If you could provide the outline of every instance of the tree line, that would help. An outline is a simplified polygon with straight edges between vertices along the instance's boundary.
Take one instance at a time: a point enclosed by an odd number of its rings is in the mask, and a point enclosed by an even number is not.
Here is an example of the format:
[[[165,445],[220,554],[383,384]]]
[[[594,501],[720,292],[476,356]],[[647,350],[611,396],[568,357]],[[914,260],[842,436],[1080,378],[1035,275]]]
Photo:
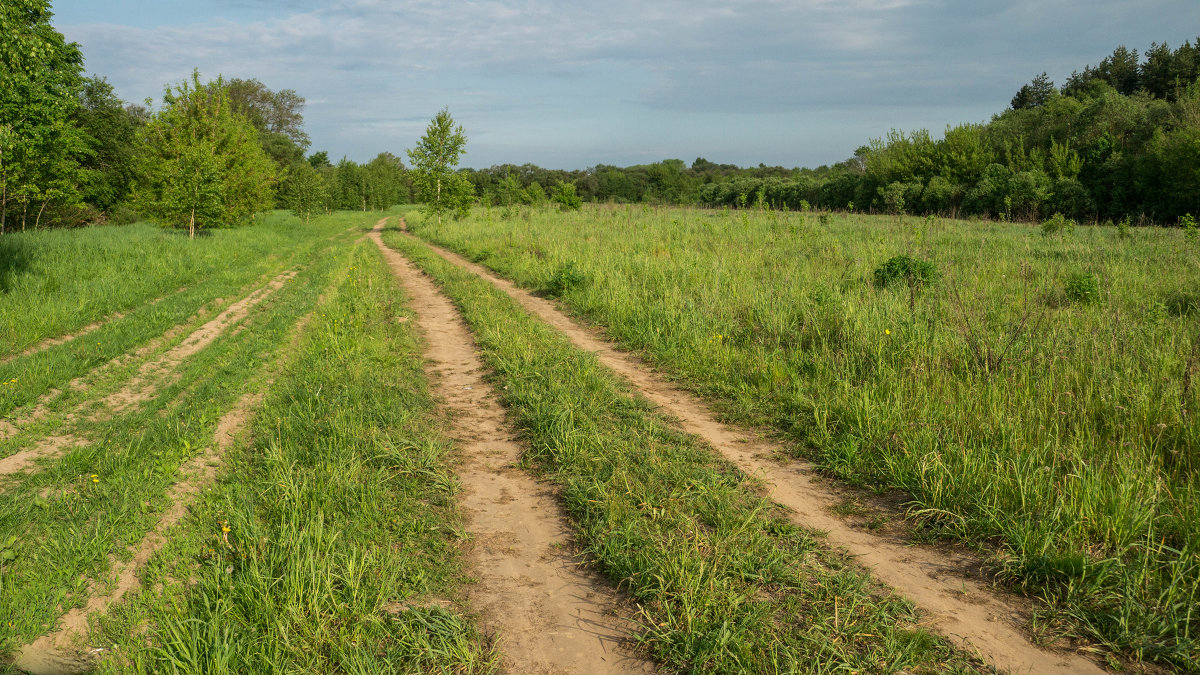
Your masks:
[[[1058,214],[1081,220],[1125,219],[1171,223],[1200,211],[1200,41],[1175,48],[1156,43],[1143,55],[1121,46],[1099,64],[1073,73],[1059,90],[1044,73],[1017,91],[1009,108],[985,123],[948,127],[940,139],[923,130],[907,133],[894,131],[861,147],[845,162],[816,168],[740,167],[697,159],[689,166],[679,159],[626,167],[601,165],[578,171],[549,170],[532,165],[502,165],[462,172],[485,199],[523,189],[537,190],[564,182],[573,184],[584,201],[687,204],[710,206],[761,206],[794,209],[812,208],[1032,220]]]
[[[52,28],[49,0],[4,0],[0,10],[0,118],[0,231],[104,222],[131,222],[140,215],[188,229],[229,226],[271,207],[286,206],[302,216],[339,209],[380,209],[412,199],[412,182],[401,159],[387,152],[362,165],[345,158],[333,165],[324,151],[306,157],[311,142],[303,128],[305,99],[289,88],[275,92],[256,79],[202,80],[199,74],[166,89],[160,107],[123,102],[103,76],[84,77],[84,58],[79,48]]]

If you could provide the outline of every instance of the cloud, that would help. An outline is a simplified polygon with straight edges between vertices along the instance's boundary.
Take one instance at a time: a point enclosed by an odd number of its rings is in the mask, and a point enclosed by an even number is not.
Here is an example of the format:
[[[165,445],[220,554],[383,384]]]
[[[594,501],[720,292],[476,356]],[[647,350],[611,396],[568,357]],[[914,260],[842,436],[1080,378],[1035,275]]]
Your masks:
[[[308,125],[316,145],[364,159],[363,153],[408,145],[434,112],[447,103],[460,121],[470,120],[493,145],[472,148],[484,154],[526,147],[543,153],[555,142],[587,152],[639,154],[669,132],[640,133],[647,120],[674,120],[663,128],[687,127],[704,116],[750,127],[769,116],[787,115],[825,128],[824,134],[794,133],[808,144],[832,143],[873,124],[877,135],[913,110],[979,111],[969,122],[1001,110],[1019,85],[1046,69],[1057,79],[1100,58],[1119,43],[1143,47],[1153,40],[1183,40],[1179,26],[1200,26],[1200,8],[1189,0],[1146,0],[1135,5],[1114,0],[1026,0],[961,3],[948,0],[666,0],[614,0],[604,3],[568,3],[551,0],[471,0],[457,4],[432,0],[300,0],[208,0],[223,18],[149,27],[96,22],[59,26],[69,38],[81,42],[90,70],[107,75],[126,99],[154,96],[198,67],[205,76],[256,77],[273,89],[290,88],[309,98]],[[766,136],[745,151],[747,160],[787,143]],[[824,162],[847,156],[855,141],[850,146],[813,151]],[[848,123],[845,110],[869,111],[874,122]],[[595,140],[580,120],[611,131],[608,140]],[[671,154],[703,154],[704,148],[688,148]],[[679,132],[691,144],[704,139]],[[786,124],[770,128],[786,134]]]

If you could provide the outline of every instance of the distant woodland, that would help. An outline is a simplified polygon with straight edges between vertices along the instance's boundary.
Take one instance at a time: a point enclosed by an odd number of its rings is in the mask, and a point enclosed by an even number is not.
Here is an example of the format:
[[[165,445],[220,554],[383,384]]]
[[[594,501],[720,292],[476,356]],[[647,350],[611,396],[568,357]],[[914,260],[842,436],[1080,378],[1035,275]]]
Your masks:
[[[1010,107],[987,122],[949,127],[939,139],[926,130],[892,132],[859,148],[845,162],[816,168],[742,167],[697,159],[689,165],[678,159],[627,167],[600,165],[576,171],[551,170],[528,164],[459,170],[481,204],[510,206],[556,198],[602,202],[861,211],[1036,220],[1059,214],[1082,221],[1174,224],[1200,210],[1200,40],[1174,48],[1154,43],[1143,53],[1120,46],[1101,62],[1074,73],[1059,87],[1043,73],[1015,92]],[[169,226],[197,228],[231,226],[269,208],[288,208],[302,215],[339,209],[380,209],[414,200],[414,181],[399,156],[384,152],[365,165],[313,151],[303,127],[304,97],[291,90],[273,91],[257,79],[202,80],[198,72],[167,89],[160,104],[123,102],[103,76],[85,76],[83,53],[53,29],[48,0],[12,0],[0,6],[5,31],[0,34],[0,231],[129,221],[146,216]]]

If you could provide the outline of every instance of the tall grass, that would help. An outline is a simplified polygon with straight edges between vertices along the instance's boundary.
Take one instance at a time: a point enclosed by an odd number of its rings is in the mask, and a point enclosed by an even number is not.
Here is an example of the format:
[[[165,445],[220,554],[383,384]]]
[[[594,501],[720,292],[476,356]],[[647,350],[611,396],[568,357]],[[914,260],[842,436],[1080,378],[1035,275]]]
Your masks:
[[[637,602],[642,643],[670,669],[685,672],[972,672],[970,660],[921,628],[910,604],[875,587],[865,573],[821,544],[819,537],[796,526],[758,493],[756,483],[633,395],[619,378],[485,281],[446,262],[420,243],[387,231],[384,239],[432,275],[461,309],[488,365],[495,372],[498,390],[530,446],[522,463],[556,483],[577,530],[577,542],[596,565]]]
[[[461,221],[414,228],[423,236],[461,252],[525,286],[552,294],[710,399],[732,420],[772,427],[791,441],[793,449],[854,484],[909,494],[909,516],[928,533],[977,543],[992,554],[990,563],[1001,578],[1048,601],[1043,623],[1051,633],[1081,636],[1133,657],[1195,669],[1200,646],[1200,390],[1200,251],[1179,232],[1138,228],[1127,241],[1115,229],[1085,228],[1052,237],[1026,226],[860,216],[600,207],[573,214],[529,210],[509,221],[481,211]],[[900,254],[932,262],[938,278],[928,283],[875,284],[875,270]],[[1075,288],[1083,276],[1090,278],[1086,295]]]
[[[103,620],[102,644],[112,641],[118,646],[99,672],[247,673],[252,672],[425,672],[474,673],[494,671],[495,656],[468,616],[453,608],[463,576],[459,554],[462,526],[453,497],[457,485],[449,466],[449,444],[439,435],[436,411],[421,368],[421,346],[412,323],[398,324],[396,316],[410,316],[402,296],[374,246],[361,244],[335,252],[330,289],[254,419],[249,443],[230,452],[220,480],[175,532],[173,541],[155,558],[145,591]]]

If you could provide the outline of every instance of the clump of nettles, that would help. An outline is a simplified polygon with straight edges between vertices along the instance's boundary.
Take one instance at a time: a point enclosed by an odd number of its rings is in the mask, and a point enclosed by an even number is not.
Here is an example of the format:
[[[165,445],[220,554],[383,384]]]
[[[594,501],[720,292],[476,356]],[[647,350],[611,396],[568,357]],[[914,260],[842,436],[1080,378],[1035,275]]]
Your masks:
[[[1069,301],[1079,304],[1092,304],[1099,301],[1100,295],[1099,279],[1095,274],[1084,272],[1075,272],[1068,275],[1064,281],[1064,293]]]
[[[910,286],[922,287],[932,283],[937,280],[938,274],[936,268],[932,262],[919,259],[906,255],[899,255],[890,259],[874,271],[874,280],[876,287],[885,288],[897,282],[901,282]]]
[[[1076,225],[1075,221],[1062,215],[1061,213],[1055,213],[1051,218],[1043,222],[1041,226],[1041,232],[1043,236],[1050,236],[1061,235],[1068,236],[1073,235]]]
[[[546,283],[546,292],[553,296],[560,296],[568,291],[585,283],[587,278],[573,260],[558,267]]]
[[[1118,238],[1124,240],[1131,238],[1131,222],[1129,216],[1125,216],[1117,225]]]

